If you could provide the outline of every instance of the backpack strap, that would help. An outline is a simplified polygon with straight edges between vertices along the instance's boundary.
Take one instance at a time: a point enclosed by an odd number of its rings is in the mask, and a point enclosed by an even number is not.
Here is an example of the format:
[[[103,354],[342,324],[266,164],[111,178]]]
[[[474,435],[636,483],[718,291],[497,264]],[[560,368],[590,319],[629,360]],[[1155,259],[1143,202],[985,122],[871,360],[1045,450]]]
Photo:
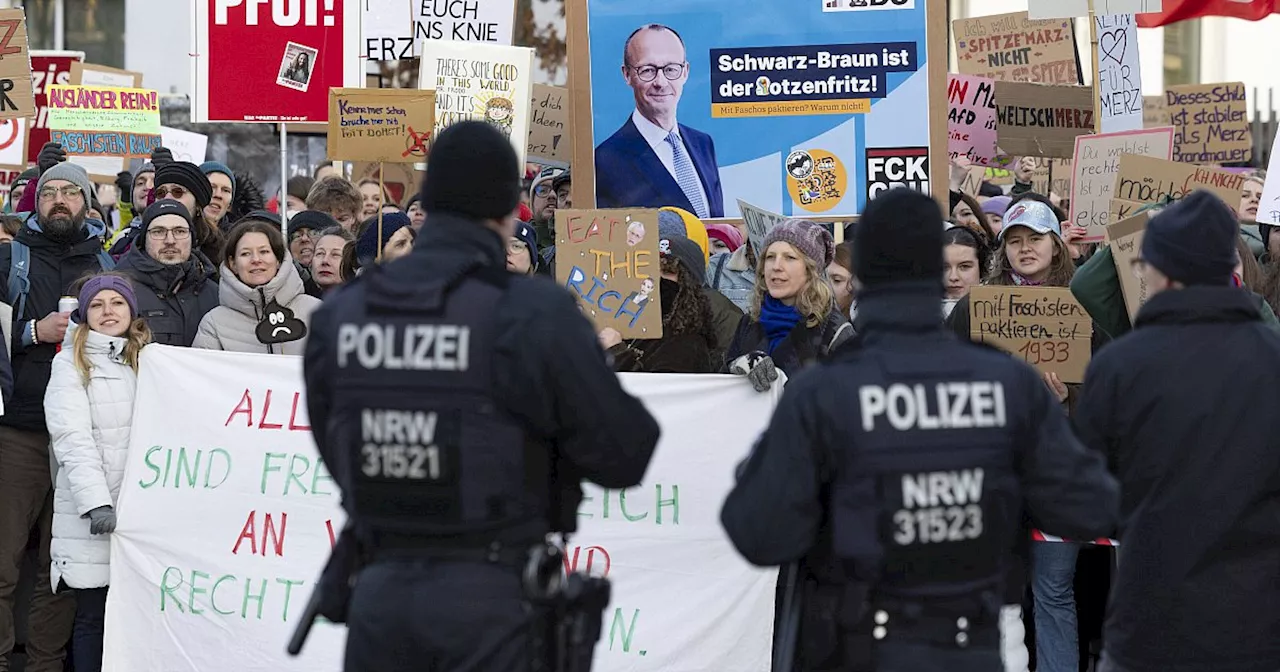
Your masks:
[[[721,280],[724,268],[731,254],[723,254],[717,263],[713,279],[712,289],[719,291],[719,287]]]
[[[30,268],[30,249],[22,242],[15,240],[10,243],[11,257],[11,262],[8,279],[8,293],[9,303],[14,308],[14,321],[22,321],[25,317],[25,303],[30,290],[29,272]]]

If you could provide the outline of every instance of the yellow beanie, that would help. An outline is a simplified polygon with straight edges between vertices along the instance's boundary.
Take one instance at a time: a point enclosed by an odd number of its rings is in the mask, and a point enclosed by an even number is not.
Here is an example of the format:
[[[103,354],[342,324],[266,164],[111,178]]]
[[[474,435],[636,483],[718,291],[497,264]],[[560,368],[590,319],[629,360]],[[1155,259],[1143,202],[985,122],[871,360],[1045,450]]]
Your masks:
[[[698,245],[701,249],[705,257],[709,260],[709,242],[708,237],[704,223],[694,214],[680,208],[668,206],[660,209],[660,210],[674,213],[680,216],[683,221],[686,231],[686,237]]]

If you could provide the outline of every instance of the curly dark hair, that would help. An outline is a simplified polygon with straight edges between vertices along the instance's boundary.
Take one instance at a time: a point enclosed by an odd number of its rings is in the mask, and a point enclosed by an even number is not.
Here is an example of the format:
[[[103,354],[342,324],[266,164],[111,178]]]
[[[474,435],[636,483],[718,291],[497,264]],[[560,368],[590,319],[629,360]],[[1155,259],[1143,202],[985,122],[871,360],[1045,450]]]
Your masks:
[[[236,188],[233,201],[230,206],[227,218],[228,222],[237,222],[251,212],[265,209],[265,197],[260,185],[249,173],[237,172],[234,176]]]
[[[675,272],[680,289],[673,302],[670,312],[663,315],[663,336],[690,334],[699,335],[705,340],[709,350],[715,350],[717,342],[712,309],[709,299],[702,292],[702,278],[695,277],[688,268],[672,256],[661,260],[661,270],[666,273]]]

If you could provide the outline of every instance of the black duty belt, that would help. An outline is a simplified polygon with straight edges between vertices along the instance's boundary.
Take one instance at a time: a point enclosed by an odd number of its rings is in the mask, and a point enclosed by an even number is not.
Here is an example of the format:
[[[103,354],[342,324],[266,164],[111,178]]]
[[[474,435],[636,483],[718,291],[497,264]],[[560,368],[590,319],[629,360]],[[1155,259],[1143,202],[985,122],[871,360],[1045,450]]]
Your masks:
[[[873,604],[867,613],[863,627],[876,643],[899,641],[921,642],[960,649],[998,647],[1000,642],[999,615],[980,608],[961,610],[924,603],[896,602]]]
[[[371,550],[371,561],[429,561],[471,563],[487,563],[523,569],[529,557],[530,548],[511,547],[495,542],[484,548],[444,545],[432,545],[425,542],[409,546],[379,547]]]

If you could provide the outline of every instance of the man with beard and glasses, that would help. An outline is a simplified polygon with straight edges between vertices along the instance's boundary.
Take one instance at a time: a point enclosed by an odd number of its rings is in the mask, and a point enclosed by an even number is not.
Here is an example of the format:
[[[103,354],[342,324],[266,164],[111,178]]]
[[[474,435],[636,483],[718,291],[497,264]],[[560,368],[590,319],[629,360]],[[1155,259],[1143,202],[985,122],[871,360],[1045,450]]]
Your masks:
[[[32,597],[26,649],[28,672],[61,672],[75,612],[74,597],[70,591],[54,592],[50,584],[50,540],[53,502],[49,447],[43,402],[54,356],[66,333],[70,312],[58,312],[59,301],[75,280],[87,274],[109,269],[112,262],[101,249],[102,222],[86,219],[92,185],[82,167],[57,161],[45,165],[35,188],[35,209],[11,245],[0,247],[0,288],[7,288],[7,302],[14,307],[11,344],[15,394],[0,417],[0,661],[7,659],[14,646],[14,590],[19,581],[20,560],[33,532],[39,540],[35,593]]]
[[[140,237],[144,245],[137,245],[121,259],[117,269],[129,275],[134,282],[137,300],[137,315],[145,320],[152,331],[154,342],[169,345],[189,347],[193,342],[203,316],[219,304],[218,284],[213,279],[215,264],[198,249],[193,249],[193,221],[189,210],[182,202],[166,199],[154,203],[143,213]]]

